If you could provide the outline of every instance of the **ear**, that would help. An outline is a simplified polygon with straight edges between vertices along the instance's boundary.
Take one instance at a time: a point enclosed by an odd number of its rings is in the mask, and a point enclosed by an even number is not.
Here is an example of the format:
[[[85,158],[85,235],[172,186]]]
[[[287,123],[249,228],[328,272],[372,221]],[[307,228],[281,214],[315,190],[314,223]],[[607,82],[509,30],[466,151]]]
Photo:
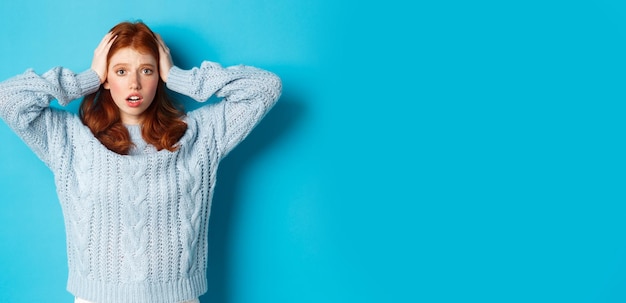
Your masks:
[[[110,90],[108,89],[110,89],[110,85],[109,85],[108,81],[105,81],[103,84],[104,89]]]

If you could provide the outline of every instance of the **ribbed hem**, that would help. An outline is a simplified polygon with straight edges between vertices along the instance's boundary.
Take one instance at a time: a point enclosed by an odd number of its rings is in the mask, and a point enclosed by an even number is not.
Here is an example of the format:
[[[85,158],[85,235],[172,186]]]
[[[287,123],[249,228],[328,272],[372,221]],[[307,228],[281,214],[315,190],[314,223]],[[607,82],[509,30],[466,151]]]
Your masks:
[[[81,95],[85,96],[86,95],[96,92],[100,88],[101,82],[100,84],[100,79],[97,73],[93,69],[89,69],[84,71],[76,76],[81,90]]]
[[[194,72],[193,70],[184,70],[174,65],[169,71],[168,78],[167,87],[173,91],[184,94],[189,93],[186,91],[190,87]]]
[[[204,61],[200,68],[195,67],[189,70],[185,70],[173,65],[168,74],[167,87],[173,91],[190,97],[200,102],[206,101],[218,89],[228,81],[233,79],[228,80],[224,75],[220,76],[216,74],[212,74],[212,80],[204,79],[204,83],[201,87],[199,82],[200,80],[198,74],[200,70],[223,70],[219,63]],[[200,78],[209,77],[207,72],[202,72],[203,74]]]
[[[89,69],[77,75],[77,78],[85,95],[95,92],[98,90],[101,84],[100,79],[97,73],[93,69]]]
[[[91,301],[99,303],[169,303],[182,302],[195,299],[206,292],[207,288],[206,274],[202,273],[194,276],[177,281],[151,284],[147,283],[107,283],[85,279],[70,273],[67,286],[68,291],[75,296]]]

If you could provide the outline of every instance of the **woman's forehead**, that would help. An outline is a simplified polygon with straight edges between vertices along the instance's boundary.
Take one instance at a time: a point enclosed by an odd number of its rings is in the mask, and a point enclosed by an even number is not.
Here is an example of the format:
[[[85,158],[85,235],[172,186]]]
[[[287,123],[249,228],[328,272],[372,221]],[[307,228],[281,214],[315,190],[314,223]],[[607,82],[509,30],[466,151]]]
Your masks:
[[[111,56],[109,64],[148,64],[157,65],[156,58],[152,55],[148,53],[137,50],[129,47],[125,47],[118,50]]]

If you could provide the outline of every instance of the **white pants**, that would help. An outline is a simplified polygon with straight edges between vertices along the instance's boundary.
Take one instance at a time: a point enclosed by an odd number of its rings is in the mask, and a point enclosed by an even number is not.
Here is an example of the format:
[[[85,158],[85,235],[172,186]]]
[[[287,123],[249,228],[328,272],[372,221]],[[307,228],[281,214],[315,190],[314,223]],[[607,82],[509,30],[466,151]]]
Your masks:
[[[74,303],[95,303],[90,301],[89,301],[76,297]],[[189,301],[181,302],[179,303],[199,303],[201,302],[197,299]]]

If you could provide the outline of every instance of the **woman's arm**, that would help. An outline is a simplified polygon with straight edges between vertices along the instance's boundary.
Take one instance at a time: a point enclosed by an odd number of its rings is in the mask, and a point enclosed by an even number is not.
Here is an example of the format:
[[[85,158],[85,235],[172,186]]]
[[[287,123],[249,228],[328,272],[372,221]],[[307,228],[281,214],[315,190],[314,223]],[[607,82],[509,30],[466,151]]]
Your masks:
[[[51,101],[55,99],[63,106],[78,98],[97,91],[101,84],[106,78],[107,54],[115,38],[108,32],[95,50],[90,70],[77,74],[68,69],[57,67],[41,75],[36,74],[33,70],[29,70],[23,74],[0,83],[0,116],[48,166],[52,158],[49,151],[59,152],[66,136],[66,121],[70,114],[50,108]]]
[[[256,125],[272,107],[278,99],[281,93],[281,80],[273,73],[256,68],[243,65],[225,68],[216,63],[204,61],[200,68],[194,68],[190,70],[183,70],[177,67],[172,67],[169,73],[167,86],[174,91],[191,97],[198,101],[205,101],[214,95],[224,99],[217,104],[197,109],[201,111],[206,110],[207,117],[213,124],[220,153],[223,157],[248,135]]]
[[[33,70],[29,70],[22,74],[0,83],[0,116],[31,149],[45,162],[49,164],[50,160],[49,152],[57,148],[53,145],[63,140],[65,128],[64,121],[69,114],[50,108],[51,101],[57,99],[60,105],[66,105],[73,100],[96,91],[101,83],[97,74],[92,70],[77,74],[67,69],[57,67],[41,75],[36,74]]]
[[[207,112],[208,118],[215,128],[216,137],[222,158],[248,135],[254,127],[272,107],[280,96],[282,88],[281,80],[276,74],[260,69],[242,65],[226,68],[216,63],[205,61],[200,67],[189,70],[183,70],[173,65],[169,49],[158,34],[157,36],[160,46],[160,76],[171,90],[188,96],[200,102],[206,101],[214,94],[218,97],[223,98],[222,102],[210,107],[203,107]]]

